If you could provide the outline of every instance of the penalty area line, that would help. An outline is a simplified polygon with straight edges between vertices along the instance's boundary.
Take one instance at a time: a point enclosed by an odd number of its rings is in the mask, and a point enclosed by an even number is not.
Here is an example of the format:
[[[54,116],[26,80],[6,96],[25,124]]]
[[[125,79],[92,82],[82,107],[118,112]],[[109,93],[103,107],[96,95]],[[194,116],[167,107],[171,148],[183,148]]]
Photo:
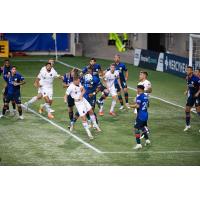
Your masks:
[[[90,149],[91,149],[97,153],[101,153],[103,152],[90,144],[86,142],[79,137],[75,135],[69,131],[64,128],[60,126],[54,122],[41,115],[35,111],[29,108],[28,107],[28,111],[29,111],[34,114],[38,117],[39,117],[52,125],[57,128],[66,133],[81,143]],[[22,107],[26,109],[27,109],[27,107],[22,104]]]

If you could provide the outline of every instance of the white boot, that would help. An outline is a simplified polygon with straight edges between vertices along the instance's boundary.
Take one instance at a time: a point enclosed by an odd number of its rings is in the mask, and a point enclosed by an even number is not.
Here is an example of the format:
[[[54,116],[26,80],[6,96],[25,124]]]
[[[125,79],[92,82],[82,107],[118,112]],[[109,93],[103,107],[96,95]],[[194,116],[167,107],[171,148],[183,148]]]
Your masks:
[[[191,127],[190,125],[188,126],[186,125],[184,129],[184,132],[188,131]]]
[[[141,144],[137,144],[134,148],[135,150],[142,149],[142,145]]]
[[[148,138],[145,142],[145,146],[147,146],[151,144],[150,140]]]

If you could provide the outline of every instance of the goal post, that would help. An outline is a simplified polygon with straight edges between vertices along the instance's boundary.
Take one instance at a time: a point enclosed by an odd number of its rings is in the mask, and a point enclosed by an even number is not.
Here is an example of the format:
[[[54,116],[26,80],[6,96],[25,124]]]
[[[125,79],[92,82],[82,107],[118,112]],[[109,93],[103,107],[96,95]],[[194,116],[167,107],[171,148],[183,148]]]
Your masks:
[[[194,69],[200,68],[200,34],[190,34],[189,37],[189,66],[193,66]]]

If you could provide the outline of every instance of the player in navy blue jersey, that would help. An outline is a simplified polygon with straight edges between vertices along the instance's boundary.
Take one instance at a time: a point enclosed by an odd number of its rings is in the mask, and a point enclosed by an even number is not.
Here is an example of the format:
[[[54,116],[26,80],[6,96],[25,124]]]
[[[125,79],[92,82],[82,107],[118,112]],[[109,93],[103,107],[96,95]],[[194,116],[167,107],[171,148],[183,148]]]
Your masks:
[[[8,90],[5,101],[2,112],[2,115],[0,117],[1,119],[5,114],[7,109],[10,101],[15,101],[15,104],[16,102],[18,108],[19,116],[20,119],[24,119],[23,115],[22,114],[21,100],[20,87],[21,85],[25,84],[24,77],[20,74],[17,71],[15,66],[13,66],[9,75],[5,75],[4,78],[5,82],[6,80]]]
[[[11,69],[12,67],[8,59],[6,59],[5,61],[4,59],[4,64],[1,68],[1,74],[3,74],[3,76],[7,76],[11,73]],[[7,86],[7,84],[6,84],[2,92],[3,94],[3,103],[5,103],[6,96],[8,91]],[[16,114],[16,105],[14,101],[12,101],[13,113]],[[8,104],[7,111],[5,112],[9,112],[9,106]]]
[[[145,141],[145,145],[150,145],[150,142],[146,127],[147,126],[148,116],[148,97],[144,92],[144,86],[142,85],[138,85],[137,88],[137,92],[138,96],[136,98],[136,103],[132,105],[129,106],[132,108],[137,108],[137,115],[134,127],[134,129],[136,141],[137,144],[136,145],[134,148],[135,149],[140,149],[142,148],[141,139],[140,140],[141,135],[144,135]]]
[[[74,74],[77,74],[78,73],[78,69],[77,68],[73,68],[70,72],[65,74],[63,77],[63,88],[67,89],[72,82],[73,82]],[[65,103],[67,103],[68,109],[68,113],[70,121],[70,125],[67,127],[69,128],[71,127],[73,122],[74,116],[74,114],[73,109],[75,105],[74,100],[71,96],[72,95],[68,95]]]
[[[191,108],[195,105],[197,113],[199,116],[200,118],[200,100],[199,102],[200,94],[200,78],[193,73],[193,68],[190,66],[188,66],[186,70],[187,75],[186,78],[187,86],[187,90],[185,91],[185,95],[187,95],[187,101],[185,109],[186,119],[186,125],[184,129],[184,131],[188,131],[191,127],[190,122],[190,116]]]
[[[127,85],[128,75],[128,69],[127,69],[125,64],[121,62],[120,61],[120,57],[119,55],[115,55],[114,58],[115,65],[115,69],[119,72],[120,81],[123,91],[125,99],[126,105],[127,108],[131,108],[129,107],[128,98],[128,89]],[[124,108],[124,104],[123,99],[121,94],[121,90],[119,85],[117,81],[115,81],[115,87],[117,88],[118,98],[121,105],[120,109],[123,109]]]

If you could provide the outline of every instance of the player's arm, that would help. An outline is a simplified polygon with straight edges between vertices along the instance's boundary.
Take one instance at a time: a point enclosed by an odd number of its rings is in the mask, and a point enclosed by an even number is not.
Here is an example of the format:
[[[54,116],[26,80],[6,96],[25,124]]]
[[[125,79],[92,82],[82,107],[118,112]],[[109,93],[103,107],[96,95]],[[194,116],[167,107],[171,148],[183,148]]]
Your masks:
[[[149,83],[146,90],[143,91],[146,93],[152,93],[152,88],[150,83]]]
[[[188,93],[188,89],[189,91],[188,87],[187,87],[184,93],[184,95],[187,95]]]
[[[38,88],[42,86],[39,84],[40,78],[37,77],[35,80],[34,85],[37,89]]]
[[[107,84],[107,79],[105,75],[103,78],[104,87],[105,86],[108,91],[109,91],[109,88]]]
[[[128,71],[127,69],[125,72],[125,79],[127,82],[128,79],[128,74],[129,76]]]
[[[81,101],[85,93],[86,92],[84,87],[81,87],[81,92],[80,99]]]
[[[14,84],[12,85],[16,86],[20,86],[25,84],[26,83],[24,79],[21,79],[20,82],[14,82]]]
[[[139,108],[139,104],[135,103],[133,104],[128,105],[132,108]]]
[[[198,97],[200,94],[200,80],[198,80],[199,88],[198,92],[195,94],[195,97]]]

